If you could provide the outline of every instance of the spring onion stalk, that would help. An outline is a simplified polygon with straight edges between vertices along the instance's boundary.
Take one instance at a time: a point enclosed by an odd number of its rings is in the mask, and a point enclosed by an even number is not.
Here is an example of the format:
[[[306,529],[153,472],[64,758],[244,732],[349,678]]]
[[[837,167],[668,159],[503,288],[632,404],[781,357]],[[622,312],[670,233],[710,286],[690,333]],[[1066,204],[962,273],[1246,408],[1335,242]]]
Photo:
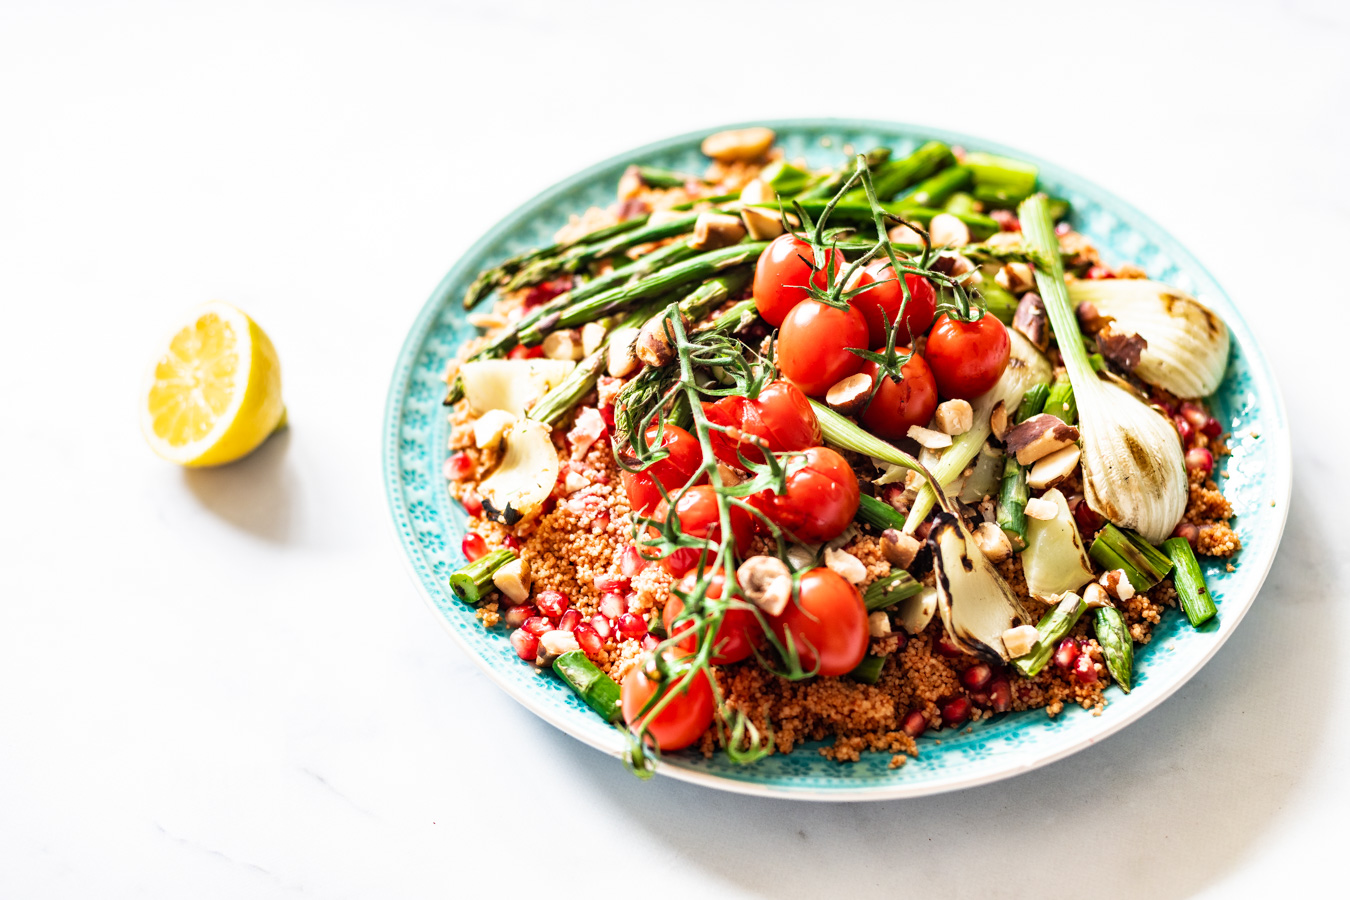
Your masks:
[[[902,191],[955,162],[949,146],[941,142],[931,141],[921,146],[908,156],[898,160],[891,160],[878,167],[873,174],[873,184],[877,197],[883,201],[891,199]],[[845,195],[844,201],[866,202],[865,190],[858,188]]]
[[[1028,653],[1013,660],[1012,665],[1028,678],[1036,676],[1049,661],[1057,645],[1075,625],[1087,605],[1076,593],[1067,593],[1058,605],[1047,612],[1037,625],[1038,639]]]
[[[660,296],[685,285],[710,278],[722,271],[755,260],[767,246],[767,242],[749,242],[711,251],[659,270],[631,284],[621,285],[570,305],[558,314],[545,317],[518,334],[520,342],[528,346],[540,343],[549,331],[559,328],[572,328],[620,311],[641,300]]]
[[[1184,399],[1207,396],[1217,389],[1226,371],[1231,339],[1226,325],[1212,311],[1181,291],[1159,282],[1139,279],[1105,279],[1076,281],[1068,290],[1073,304],[1092,303],[1100,315],[1112,317],[1111,331],[1123,334],[1136,334],[1148,341],[1132,373],[1140,378]]]
[[[874,581],[864,592],[864,601],[868,612],[884,609],[918,594],[923,590],[923,586],[906,571],[901,570]]]
[[[1026,198],[1035,190],[1038,168],[1034,164],[986,153],[970,153],[962,163],[972,170],[975,187],[973,193],[974,197],[982,202],[1011,206]]]
[[[518,553],[509,549],[500,549],[488,553],[476,560],[469,562],[451,574],[449,580],[452,589],[459,599],[468,604],[475,604],[481,601],[496,588],[491,579],[498,569],[518,558]]]
[[[1072,385],[1067,376],[1061,373],[1052,384],[1044,405],[1044,412],[1059,418],[1067,424],[1074,425],[1077,420],[1078,412]]]
[[[1027,529],[1025,507],[1030,495],[1026,478],[1027,468],[1019,464],[1012,454],[1005,458],[1003,474],[996,511],[996,522],[1005,533],[1015,551],[1020,551],[1026,547]],[[1019,424],[1042,412],[1049,390],[1048,385],[1043,382],[1034,385],[1026,392],[1013,417],[1014,424]]]
[[[874,684],[878,682],[886,660],[886,655],[873,655],[869,653],[855,669],[848,673],[848,677],[856,681],[867,684]]]
[[[572,650],[560,655],[553,663],[552,671],[565,683],[590,707],[608,722],[614,723],[621,720],[620,687],[613,679],[602,671],[580,650]]]
[[[889,504],[877,498],[865,494],[860,497],[859,507],[854,519],[882,530],[893,528],[899,530],[904,528],[905,518],[896,509]]]
[[[1133,656],[1132,640],[1121,613],[1113,607],[1101,607],[1096,610],[1094,620],[1094,629],[1097,641],[1102,648],[1108,672],[1126,694],[1131,688]]]
[[[1169,537],[1185,511],[1189,489],[1183,449],[1173,424],[1125,389],[1099,378],[1091,366],[1065,283],[1059,247],[1044,195],[1036,194],[1018,207],[1024,242],[1039,253],[1051,264],[1048,272],[1038,268],[1034,273],[1077,401],[1082,443],[1082,466],[1085,498],[1090,508],[1117,525],[1133,528],[1154,544]]]
[[[855,423],[816,400],[809,400],[821,427],[824,440],[828,443],[895,465],[918,472],[927,479],[934,477],[926,468],[910,455],[864,430]]]
[[[991,433],[990,417],[997,404],[1002,402],[1007,410],[1016,408],[1027,391],[1037,384],[1050,381],[1052,371],[1048,361],[1035,346],[1015,330],[1008,330],[1011,347],[1009,363],[996,386],[973,401],[973,425],[966,433],[954,437],[952,445],[944,450],[930,470],[943,486],[951,484],[975,458]],[[906,521],[905,531],[911,534],[932,510],[935,497],[931,486],[925,484],[919,489]]]
[[[921,182],[902,198],[901,202],[920,207],[940,208],[952,194],[969,186],[972,178],[972,172],[969,167],[962,165],[955,165],[940,171]]]
[[[1100,567],[1108,571],[1122,568],[1136,592],[1147,591],[1163,579],[1174,566],[1169,556],[1150,544],[1138,535],[1108,523],[1098,533],[1089,551],[1089,556]]]
[[[1198,627],[1216,615],[1217,610],[1190,544],[1182,537],[1165,540],[1163,547],[1174,565],[1173,580],[1182,606],[1192,626]]]

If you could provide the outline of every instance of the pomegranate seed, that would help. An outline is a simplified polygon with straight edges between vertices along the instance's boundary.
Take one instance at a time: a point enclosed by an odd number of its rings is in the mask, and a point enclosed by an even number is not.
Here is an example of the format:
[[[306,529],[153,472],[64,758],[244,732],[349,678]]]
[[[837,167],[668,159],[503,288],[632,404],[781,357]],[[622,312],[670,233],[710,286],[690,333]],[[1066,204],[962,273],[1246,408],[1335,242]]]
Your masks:
[[[461,542],[461,550],[467,560],[471,562],[479,559],[488,552],[488,547],[484,538],[476,533],[468,532]]]
[[[612,632],[612,625],[610,619],[600,613],[592,616],[588,623],[590,628],[594,630],[600,638],[605,639],[609,638]]]
[[[589,625],[579,624],[572,632],[583,652],[589,657],[595,655],[603,649],[603,640]]]
[[[899,631],[891,633],[896,642],[896,646],[892,652],[897,653],[901,652],[906,648],[909,641],[909,637],[904,631]]]
[[[606,530],[610,522],[610,517],[608,511],[603,510],[593,518],[593,524],[594,528],[597,532]]]
[[[523,345],[518,345],[508,352],[508,359],[518,360],[525,359],[542,358],[544,354],[542,345],[531,347],[527,347]]]
[[[1079,656],[1079,646],[1073,638],[1065,638],[1058,646],[1053,655],[1055,665],[1066,671],[1072,668]]]
[[[975,692],[970,692],[968,696],[975,705],[983,708],[989,706],[990,702],[990,694],[986,691],[977,691]]]
[[[463,496],[461,503],[467,514],[471,517],[481,517],[483,514],[483,508],[481,500],[476,493],[469,492]]]
[[[1214,464],[1213,455],[1207,448],[1199,447],[1193,447],[1186,452],[1185,460],[1187,469],[1193,471],[1198,471],[1207,474],[1211,472]]]
[[[536,598],[536,605],[543,615],[556,619],[566,612],[570,605],[569,598],[561,592],[545,590],[539,593]]]
[[[1090,655],[1084,653],[1078,656],[1073,668],[1074,676],[1079,683],[1086,684],[1097,682],[1097,675],[1095,665]]]
[[[635,592],[630,592],[625,595],[625,608],[630,611],[638,610],[638,596]]]
[[[522,627],[526,620],[537,615],[537,612],[533,606],[529,604],[523,604],[507,610],[503,617],[505,623],[508,627],[513,629]]]
[[[1179,412],[1196,430],[1203,429],[1209,417],[1202,407],[1191,401],[1185,401],[1180,404]]]
[[[1060,222],[1055,227],[1055,234],[1061,237],[1067,234],[1072,230],[1068,222]]]
[[[603,420],[609,433],[614,434],[616,430],[614,406],[612,404],[600,407],[600,413]]]
[[[599,605],[599,612],[606,617],[610,619],[616,619],[625,612],[626,606],[625,599],[621,594],[615,593],[607,593],[602,595]]]
[[[925,541],[927,538],[933,523],[930,521],[925,521],[915,528],[914,535],[919,541]]]
[[[463,481],[472,475],[474,468],[474,463],[471,457],[465,452],[459,452],[449,457],[446,461],[444,469],[446,477],[455,481]]]
[[[1181,537],[1194,547],[1198,541],[1199,535],[1199,531],[1198,527],[1191,523],[1183,522],[1177,525],[1172,534],[1173,537]]]
[[[555,630],[553,621],[547,616],[538,615],[527,618],[522,624],[521,628],[526,631],[537,636],[541,636],[551,630]]]
[[[964,670],[961,676],[961,682],[969,691],[983,691],[993,678],[993,668],[986,663],[979,662]]]
[[[642,643],[641,645],[644,651],[652,651],[656,649],[660,642],[654,635],[648,634],[642,639]]]
[[[626,576],[620,575],[606,574],[595,577],[595,589],[602,594],[614,592],[624,593],[630,588],[630,579]]]
[[[509,638],[514,650],[522,660],[533,661],[537,654],[539,641],[537,635],[522,629],[517,629],[511,633]]]
[[[1021,227],[1020,222],[1015,213],[1010,210],[994,210],[988,215],[999,224],[1001,231],[1008,232],[1021,232]]]
[[[531,287],[524,297],[524,304],[526,308],[537,306],[548,302],[560,294],[571,289],[573,281],[570,277],[564,278],[542,283]]]
[[[1086,502],[1079,502],[1073,510],[1074,516],[1082,535],[1089,538],[1095,535],[1106,523],[1102,516],[1090,508]]]
[[[945,634],[940,635],[937,641],[937,649],[940,655],[949,658],[955,658],[961,656],[964,652],[961,648],[951,641],[949,637]]]
[[[505,548],[515,551],[519,551],[521,544],[519,540],[515,535],[507,534],[503,540],[503,544]]]
[[[648,560],[644,559],[635,544],[628,544],[621,553],[619,563],[622,574],[630,578],[636,576],[649,564]]]
[[[581,625],[583,617],[581,612],[578,609],[572,608],[563,613],[558,622],[557,630],[571,632]]]
[[[1183,416],[1177,415],[1173,417],[1173,421],[1183,445],[1187,444],[1193,439],[1195,430],[1193,425]]]
[[[1003,713],[1009,711],[1012,705],[1012,689],[1008,678],[1000,676],[992,681],[989,687],[989,693],[990,699],[989,706],[994,713]]]
[[[626,639],[640,639],[647,635],[648,629],[644,619],[632,613],[624,613],[617,620],[616,627],[619,637]]]
[[[940,710],[944,724],[950,727],[957,727],[966,722],[969,717],[972,705],[970,700],[965,697],[956,697],[942,704]]]
[[[916,739],[924,733],[928,727],[928,723],[926,718],[920,710],[912,710],[905,717],[902,724],[902,730],[909,736]]]
[[[1114,274],[1109,268],[1098,265],[1094,265],[1089,268],[1086,274],[1087,279],[1092,280],[1103,280],[1116,278]]]
[[[1213,417],[1209,417],[1205,423],[1201,428],[1202,433],[1211,438],[1218,437],[1222,432],[1222,426],[1218,420]]]

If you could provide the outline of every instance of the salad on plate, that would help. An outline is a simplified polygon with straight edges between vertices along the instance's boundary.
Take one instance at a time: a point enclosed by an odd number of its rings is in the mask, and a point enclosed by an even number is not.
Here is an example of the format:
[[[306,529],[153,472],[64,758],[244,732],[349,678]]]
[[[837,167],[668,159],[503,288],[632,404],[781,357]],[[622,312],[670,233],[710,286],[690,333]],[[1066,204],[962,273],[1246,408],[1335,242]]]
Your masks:
[[[1067,223],[1068,203],[1039,192],[1035,165],[932,141],[898,159],[886,147],[847,152],[828,170],[785,158],[766,127],[710,135],[703,174],[630,166],[611,206],[580,211],[551,243],[482,271],[463,300],[481,334],[464,345],[446,373],[451,430],[445,477],[471,521],[450,587],[488,629],[501,629],[521,662],[564,681],[599,715],[627,733],[629,765],[645,775],[662,752],[724,753],[743,764],[824,739],[823,756],[847,762],[869,751],[891,753],[894,767],[919,752],[918,737],[1016,710],[1104,709],[1114,690],[1131,690],[1135,651],[1167,615],[1201,628],[1217,615],[1196,556],[1231,557],[1242,548],[1216,477],[1229,437],[1205,406],[1227,369],[1230,333],[1221,319],[1193,298],[1128,266],[1113,268]]]

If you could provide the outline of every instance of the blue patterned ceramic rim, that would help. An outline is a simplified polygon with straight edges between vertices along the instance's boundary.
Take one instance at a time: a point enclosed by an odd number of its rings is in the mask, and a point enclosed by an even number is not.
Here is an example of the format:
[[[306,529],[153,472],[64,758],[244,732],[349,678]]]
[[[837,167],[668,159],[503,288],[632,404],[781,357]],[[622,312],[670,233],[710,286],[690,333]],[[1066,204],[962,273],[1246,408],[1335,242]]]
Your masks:
[[[1178,614],[1168,614],[1150,644],[1136,653],[1137,683],[1130,695],[1110,688],[1108,706],[1099,717],[1073,706],[1053,720],[1040,711],[1010,714],[976,725],[969,734],[946,732],[920,741],[921,756],[894,770],[887,753],[868,754],[860,763],[840,764],[821,757],[812,744],[743,768],[722,756],[670,755],[659,768],[666,775],[724,790],[802,799],[863,800],[917,796],[977,785],[1024,772],[1082,750],[1137,719],[1183,685],[1225,642],[1254,600],[1272,562],[1283,530],[1292,485],[1289,434],[1279,389],[1251,331],[1215,280],[1187,250],[1141,213],[1109,193],[1052,164],[1037,160],[1044,189],[1072,201],[1074,227],[1089,236],[1111,262],[1140,265],[1150,276],[1191,293],[1222,315],[1234,335],[1232,361],[1215,401],[1216,414],[1233,435],[1233,455],[1226,463],[1225,489],[1234,506],[1244,548],[1232,573],[1222,563],[1206,562],[1206,575],[1219,610],[1218,620],[1196,631]],[[422,309],[398,356],[384,416],[383,476],[395,529],[416,584],[458,644],[511,696],[563,731],[613,756],[622,753],[623,737],[596,717],[561,683],[519,663],[502,629],[487,631],[449,591],[446,575],[463,561],[459,551],[466,515],[449,497],[441,473],[447,450],[448,422],[442,406],[442,371],[460,343],[473,333],[458,302],[477,271],[507,256],[547,242],[570,214],[613,201],[615,184],[625,167],[636,162],[698,172],[705,163],[698,146],[706,131],[669,139],[610,158],[550,188],[491,228],[450,270]],[[900,155],[931,139],[1031,160],[1030,155],[966,135],[915,126],[866,120],[801,119],[745,123],[773,128],[789,158],[804,157],[814,165],[838,164],[843,148],[889,145]]]

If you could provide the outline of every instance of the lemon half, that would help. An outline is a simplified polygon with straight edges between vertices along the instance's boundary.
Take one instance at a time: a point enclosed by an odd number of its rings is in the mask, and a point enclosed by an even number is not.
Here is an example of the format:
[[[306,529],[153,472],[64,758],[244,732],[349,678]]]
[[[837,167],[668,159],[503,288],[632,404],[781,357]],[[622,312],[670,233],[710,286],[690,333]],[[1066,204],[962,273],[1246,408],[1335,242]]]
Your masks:
[[[253,451],[284,422],[280,365],[274,346],[261,328],[241,310],[221,302],[211,302],[197,311],[192,320],[177,331],[154,366],[142,410],[142,427],[147,440],[158,455],[181,465],[195,467],[219,465],[239,459]]]

